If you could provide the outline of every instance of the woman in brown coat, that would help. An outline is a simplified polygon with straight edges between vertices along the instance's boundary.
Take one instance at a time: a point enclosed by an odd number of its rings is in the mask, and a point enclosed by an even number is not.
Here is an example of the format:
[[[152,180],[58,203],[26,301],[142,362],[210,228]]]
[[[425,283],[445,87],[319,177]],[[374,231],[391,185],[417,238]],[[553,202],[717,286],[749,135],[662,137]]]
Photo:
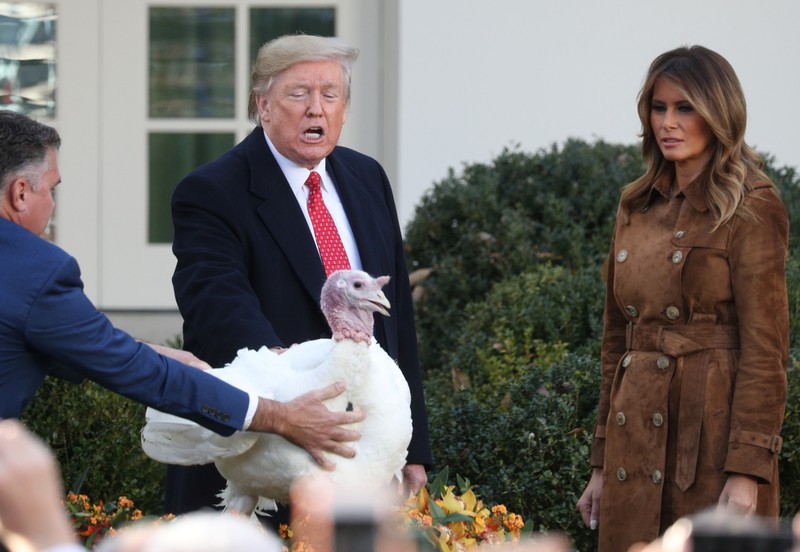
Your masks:
[[[599,528],[600,552],[623,552],[636,542],[653,540],[680,517],[717,505],[733,512],[777,517],[779,508],[777,459],[781,444],[780,431],[784,413],[788,351],[788,312],[785,267],[788,243],[788,217],[774,186],[761,169],[761,158],[745,143],[746,109],[741,86],[730,64],[718,54],[700,46],[667,51],[653,61],[638,101],[647,173],[623,189],[611,248],[602,351],[602,383],[591,458],[592,476],[577,506],[587,526]]]

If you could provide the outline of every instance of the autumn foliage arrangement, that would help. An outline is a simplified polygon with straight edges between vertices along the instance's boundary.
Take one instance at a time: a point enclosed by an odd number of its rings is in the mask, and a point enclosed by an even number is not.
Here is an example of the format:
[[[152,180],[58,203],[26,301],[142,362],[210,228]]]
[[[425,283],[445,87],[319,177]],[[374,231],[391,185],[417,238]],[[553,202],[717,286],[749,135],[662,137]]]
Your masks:
[[[468,480],[457,476],[457,485],[447,485],[448,470],[446,468],[419,492],[405,501],[402,510],[402,524],[410,530],[421,532],[438,552],[458,552],[484,544],[496,545],[509,542],[514,543],[519,542],[521,534],[525,532],[524,522],[521,516],[511,512],[502,504],[491,506],[484,503]]]
[[[522,534],[527,533],[522,517],[508,510],[503,504],[493,505],[485,504],[469,480],[456,476],[456,485],[448,484],[448,471],[446,467],[415,495],[408,498],[385,522],[391,528],[429,544],[428,549],[438,552],[462,552],[485,544],[494,546],[506,543],[519,543]],[[88,496],[68,493],[64,504],[86,549],[90,549],[105,537],[114,535],[126,525],[145,518],[142,512],[135,508],[133,501],[122,495],[117,501],[92,503]],[[283,525],[279,531],[285,552],[314,552],[313,545],[296,538],[294,528]],[[158,518],[148,515],[147,520],[156,523],[176,517],[169,515]]]
[[[448,484],[448,471],[446,467],[415,495],[408,498],[383,522],[389,530],[389,534],[402,535],[424,545],[414,549],[442,552],[461,552],[485,545],[494,547],[506,543],[518,543],[522,535],[529,532],[525,527],[522,517],[509,511],[501,504],[492,506],[484,503],[469,480],[457,476],[457,485]],[[285,552],[314,552],[315,545],[298,539],[293,527],[282,525],[278,534],[283,539]]]
[[[73,523],[74,530],[86,548],[90,549],[106,536],[112,536],[125,526],[144,518],[141,510],[135,508],[133,501],[125,496],[120,496],[117,501],[105,502],[101,500],[93,504],[87,495],[70,492],[66,497],[64,504]],[[175,518],[171,514],[157,519],[153,518],[155,522]]]

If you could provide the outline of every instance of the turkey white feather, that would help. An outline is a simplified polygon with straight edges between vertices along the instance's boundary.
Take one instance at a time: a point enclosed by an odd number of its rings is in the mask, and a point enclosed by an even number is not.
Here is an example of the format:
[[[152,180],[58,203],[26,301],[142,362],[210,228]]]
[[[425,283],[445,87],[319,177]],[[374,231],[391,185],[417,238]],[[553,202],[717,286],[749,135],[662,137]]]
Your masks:
[[[323,286],[320,305],[334,336],[330,339],[320,339],[297,344],[280,354],[263,347],[258,350],[242,349],[228,366],[208,371],[213,375],[247,392],[278,401],[288,401],[304,393],[339,381],[346,384],[346,392],[324,402],[331,411],[362,410],[366,418],[355,427],[362,437],[350,445],[357,451],[354,458],[346,458],[331,454],[326,457],[337,466],[333,471],[323,471],[306,451],[276,434],[239,432],[223,437],[190,421],[148,408],[146,424],[142,431],[142,446],[147,455],[161,462],[186,465],[214,463],[229,483],[220,498],[226,507],[247,516],[257,509],[269,508],[272,500],[287,503],[291,486],[298,476],[323,472],[336,486],[365,485],[377,487],[390,483],[393,477],[400,479],[412,430],[409,388],[398,366],[372,337],[373,312],[388,316],[389,304],[381,289],[389,280],[388,275],[374,278],[362,271],[346,270],[333,273]]]

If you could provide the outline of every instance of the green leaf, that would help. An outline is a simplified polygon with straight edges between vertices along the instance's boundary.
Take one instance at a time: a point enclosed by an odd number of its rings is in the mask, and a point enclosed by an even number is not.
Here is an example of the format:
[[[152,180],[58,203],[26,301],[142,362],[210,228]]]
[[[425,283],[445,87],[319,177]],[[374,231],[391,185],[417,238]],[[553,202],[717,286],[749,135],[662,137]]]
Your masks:
[[[443,518],[436,520],[440,523],[445,524],[453,522],[466,522],[470,523],[474,521],[474,517],[459,513],[450,513]]]

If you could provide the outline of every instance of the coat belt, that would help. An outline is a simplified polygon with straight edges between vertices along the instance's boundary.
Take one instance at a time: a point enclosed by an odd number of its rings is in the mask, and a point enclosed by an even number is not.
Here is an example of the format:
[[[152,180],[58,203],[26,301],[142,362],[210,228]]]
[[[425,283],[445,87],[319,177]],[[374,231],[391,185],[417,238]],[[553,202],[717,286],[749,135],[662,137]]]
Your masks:
[[[704,408],[704,401],[707,375],[706,370],[711,351],[715,349],[739,349],[738,327],[733,325],[699,324],[660,326],[628,323],[626,333],[626,350],[659,351],[676,358],[698,355],[692,364],[691,369],[684,370],[681,387],[680,408],[678,424],[677,460],[676,483],[682,491],[686,491],[695,479],[700,433]]]

